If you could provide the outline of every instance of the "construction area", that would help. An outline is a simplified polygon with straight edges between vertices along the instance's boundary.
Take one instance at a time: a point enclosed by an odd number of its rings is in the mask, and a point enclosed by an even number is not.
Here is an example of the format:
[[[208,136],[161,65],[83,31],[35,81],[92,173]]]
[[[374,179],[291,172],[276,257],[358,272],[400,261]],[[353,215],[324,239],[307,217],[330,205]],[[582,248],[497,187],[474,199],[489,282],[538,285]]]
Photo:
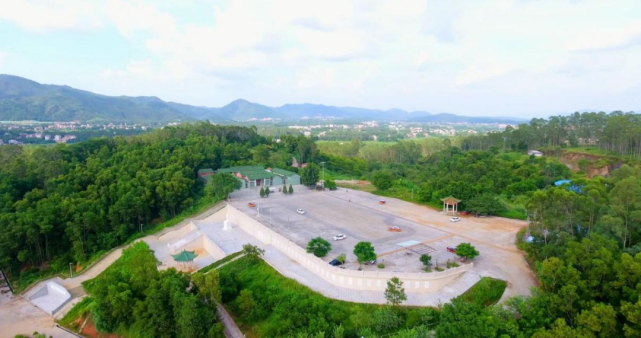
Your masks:
[[[463,264],[455,253],[447,251],[447,247],[455,247],[461,243],[471,243],[480,252],[480,256],[474,259],[474,273],[508,281],[508,287],[504,296],[529,294],[536,281],[522,254],[515,246],[516,233],[526,226],[526,222],[495,217],[481,218],[471,217],[461,217],[459,222],[451,222],[451,217],[437,210],[395,199],[385,199],[369,193],[347,189],[319,192],[300,187],[293,195],[272,194],[267,198],[260,198],[255,191],[247,190],[235,192],[232,197],[232,205],[304,249],[311,238],[321,237],[332,243],[332,251],[322,259],[328,262],[344,253],[348,257],[344,268],[357,270],[359,265],[353,251],[356,244],[362,241],[372,242],[378,257],[376,264],[363,265],[361,269],[376,271],[378,263],[384,263],[383,271],[402,272],[422,272],[424,267],[419,258],[422,253],[431,254],[433,263],[446,270],[448,263]],[[344,240],[333,240],[338,233],[346,236]]]

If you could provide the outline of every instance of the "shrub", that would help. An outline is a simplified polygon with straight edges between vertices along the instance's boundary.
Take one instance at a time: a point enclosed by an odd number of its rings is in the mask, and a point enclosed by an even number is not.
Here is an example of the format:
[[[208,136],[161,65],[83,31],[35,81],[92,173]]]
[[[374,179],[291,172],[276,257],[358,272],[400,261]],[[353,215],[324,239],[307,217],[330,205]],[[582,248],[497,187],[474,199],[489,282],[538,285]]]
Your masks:
[[[425,267],[429,267],[431,262],[432,258],[429,254],[422,254],[419,259],[423,264]]]
[[[364,262],[375,260],[377,256],[374,248],[370,242],[358,242],[354,249],[354,253],[358,260],[359,264],[362,264]]]
[[[460,243],[456,248],[456,254],[464,259],[464,260],[468,259],[472,259],[479,255],[479,252],[469,243]]]
[[[402,319],[393,311],[391,307],[383,307],[376,310],[373,314],[374,323],[373,327],[375,331],[380,332],[384,332],[396,329],[402,324]]]
[[[316,257],[324,257],[330,250],[331,252],[331,244],[327,241],[320,237],[316,237],[309,241],[307,247],[306,251],[309,253],[313,253]]]
[[[377,268],[382,269],[386,268],[385,267],[385,264],[383,263],[379,263],[378,265],[377,263]]]

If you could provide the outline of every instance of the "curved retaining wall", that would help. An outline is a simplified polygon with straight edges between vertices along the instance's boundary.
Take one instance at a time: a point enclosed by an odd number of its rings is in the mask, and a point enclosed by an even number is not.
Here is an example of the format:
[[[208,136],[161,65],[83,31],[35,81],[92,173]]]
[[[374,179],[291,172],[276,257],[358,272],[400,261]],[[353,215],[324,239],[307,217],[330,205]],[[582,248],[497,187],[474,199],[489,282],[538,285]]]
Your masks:
[[[376,271],[360,271],[337,268],[330,265],[321,259],[307,252],[301,247],[234,207],[228,204],[227,209],[228,220],[265,244],[271,245],[315,274],[326,281],[336,286],[350,289],[376,291],[384,291],[388,280],[395,276],[403,281],[406,292],[419,293],[427,293],[436,292],[460,275],[473,267],[472,263],[440,272],[422,273],[411,273]]]

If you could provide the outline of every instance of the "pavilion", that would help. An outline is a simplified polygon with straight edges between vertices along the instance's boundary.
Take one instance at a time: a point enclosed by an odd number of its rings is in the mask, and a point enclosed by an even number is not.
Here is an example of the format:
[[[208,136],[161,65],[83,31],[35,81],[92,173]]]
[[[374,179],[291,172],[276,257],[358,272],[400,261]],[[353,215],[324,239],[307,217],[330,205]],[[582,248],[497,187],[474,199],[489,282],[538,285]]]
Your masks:
[[[458,211],[458,203],[462,201],[451,196],[441,199],[443,202],[443,212],[449,215],[452,214],[456,215]]]
[[[186,270],[193,268],[192,263],[193,265],[193,261],[197,256],[194,251],[186,251],[184,250],[180,253],[172,256],[176,262]]]

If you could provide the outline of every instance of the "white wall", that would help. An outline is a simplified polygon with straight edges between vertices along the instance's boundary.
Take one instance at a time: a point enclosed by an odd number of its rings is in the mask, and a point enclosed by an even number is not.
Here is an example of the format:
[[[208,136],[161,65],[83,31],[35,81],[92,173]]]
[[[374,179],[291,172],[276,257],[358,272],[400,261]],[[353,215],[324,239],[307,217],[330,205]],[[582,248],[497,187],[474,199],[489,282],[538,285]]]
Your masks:
[[[397,273],[382,271],[360,271],[337,268],[330,265],[321,259],[307,252],[302,248],[229,204],[227,204],[227,216],[231,222],[267,245],[271,245],[321,278],[336,286],[350,289],[384,291],[388,280],[395,276],[403,281],[406,293],[429,293],[438,291],[461,274],[471,269],[473,265],[472,263],[440,272],[422,273]]]

